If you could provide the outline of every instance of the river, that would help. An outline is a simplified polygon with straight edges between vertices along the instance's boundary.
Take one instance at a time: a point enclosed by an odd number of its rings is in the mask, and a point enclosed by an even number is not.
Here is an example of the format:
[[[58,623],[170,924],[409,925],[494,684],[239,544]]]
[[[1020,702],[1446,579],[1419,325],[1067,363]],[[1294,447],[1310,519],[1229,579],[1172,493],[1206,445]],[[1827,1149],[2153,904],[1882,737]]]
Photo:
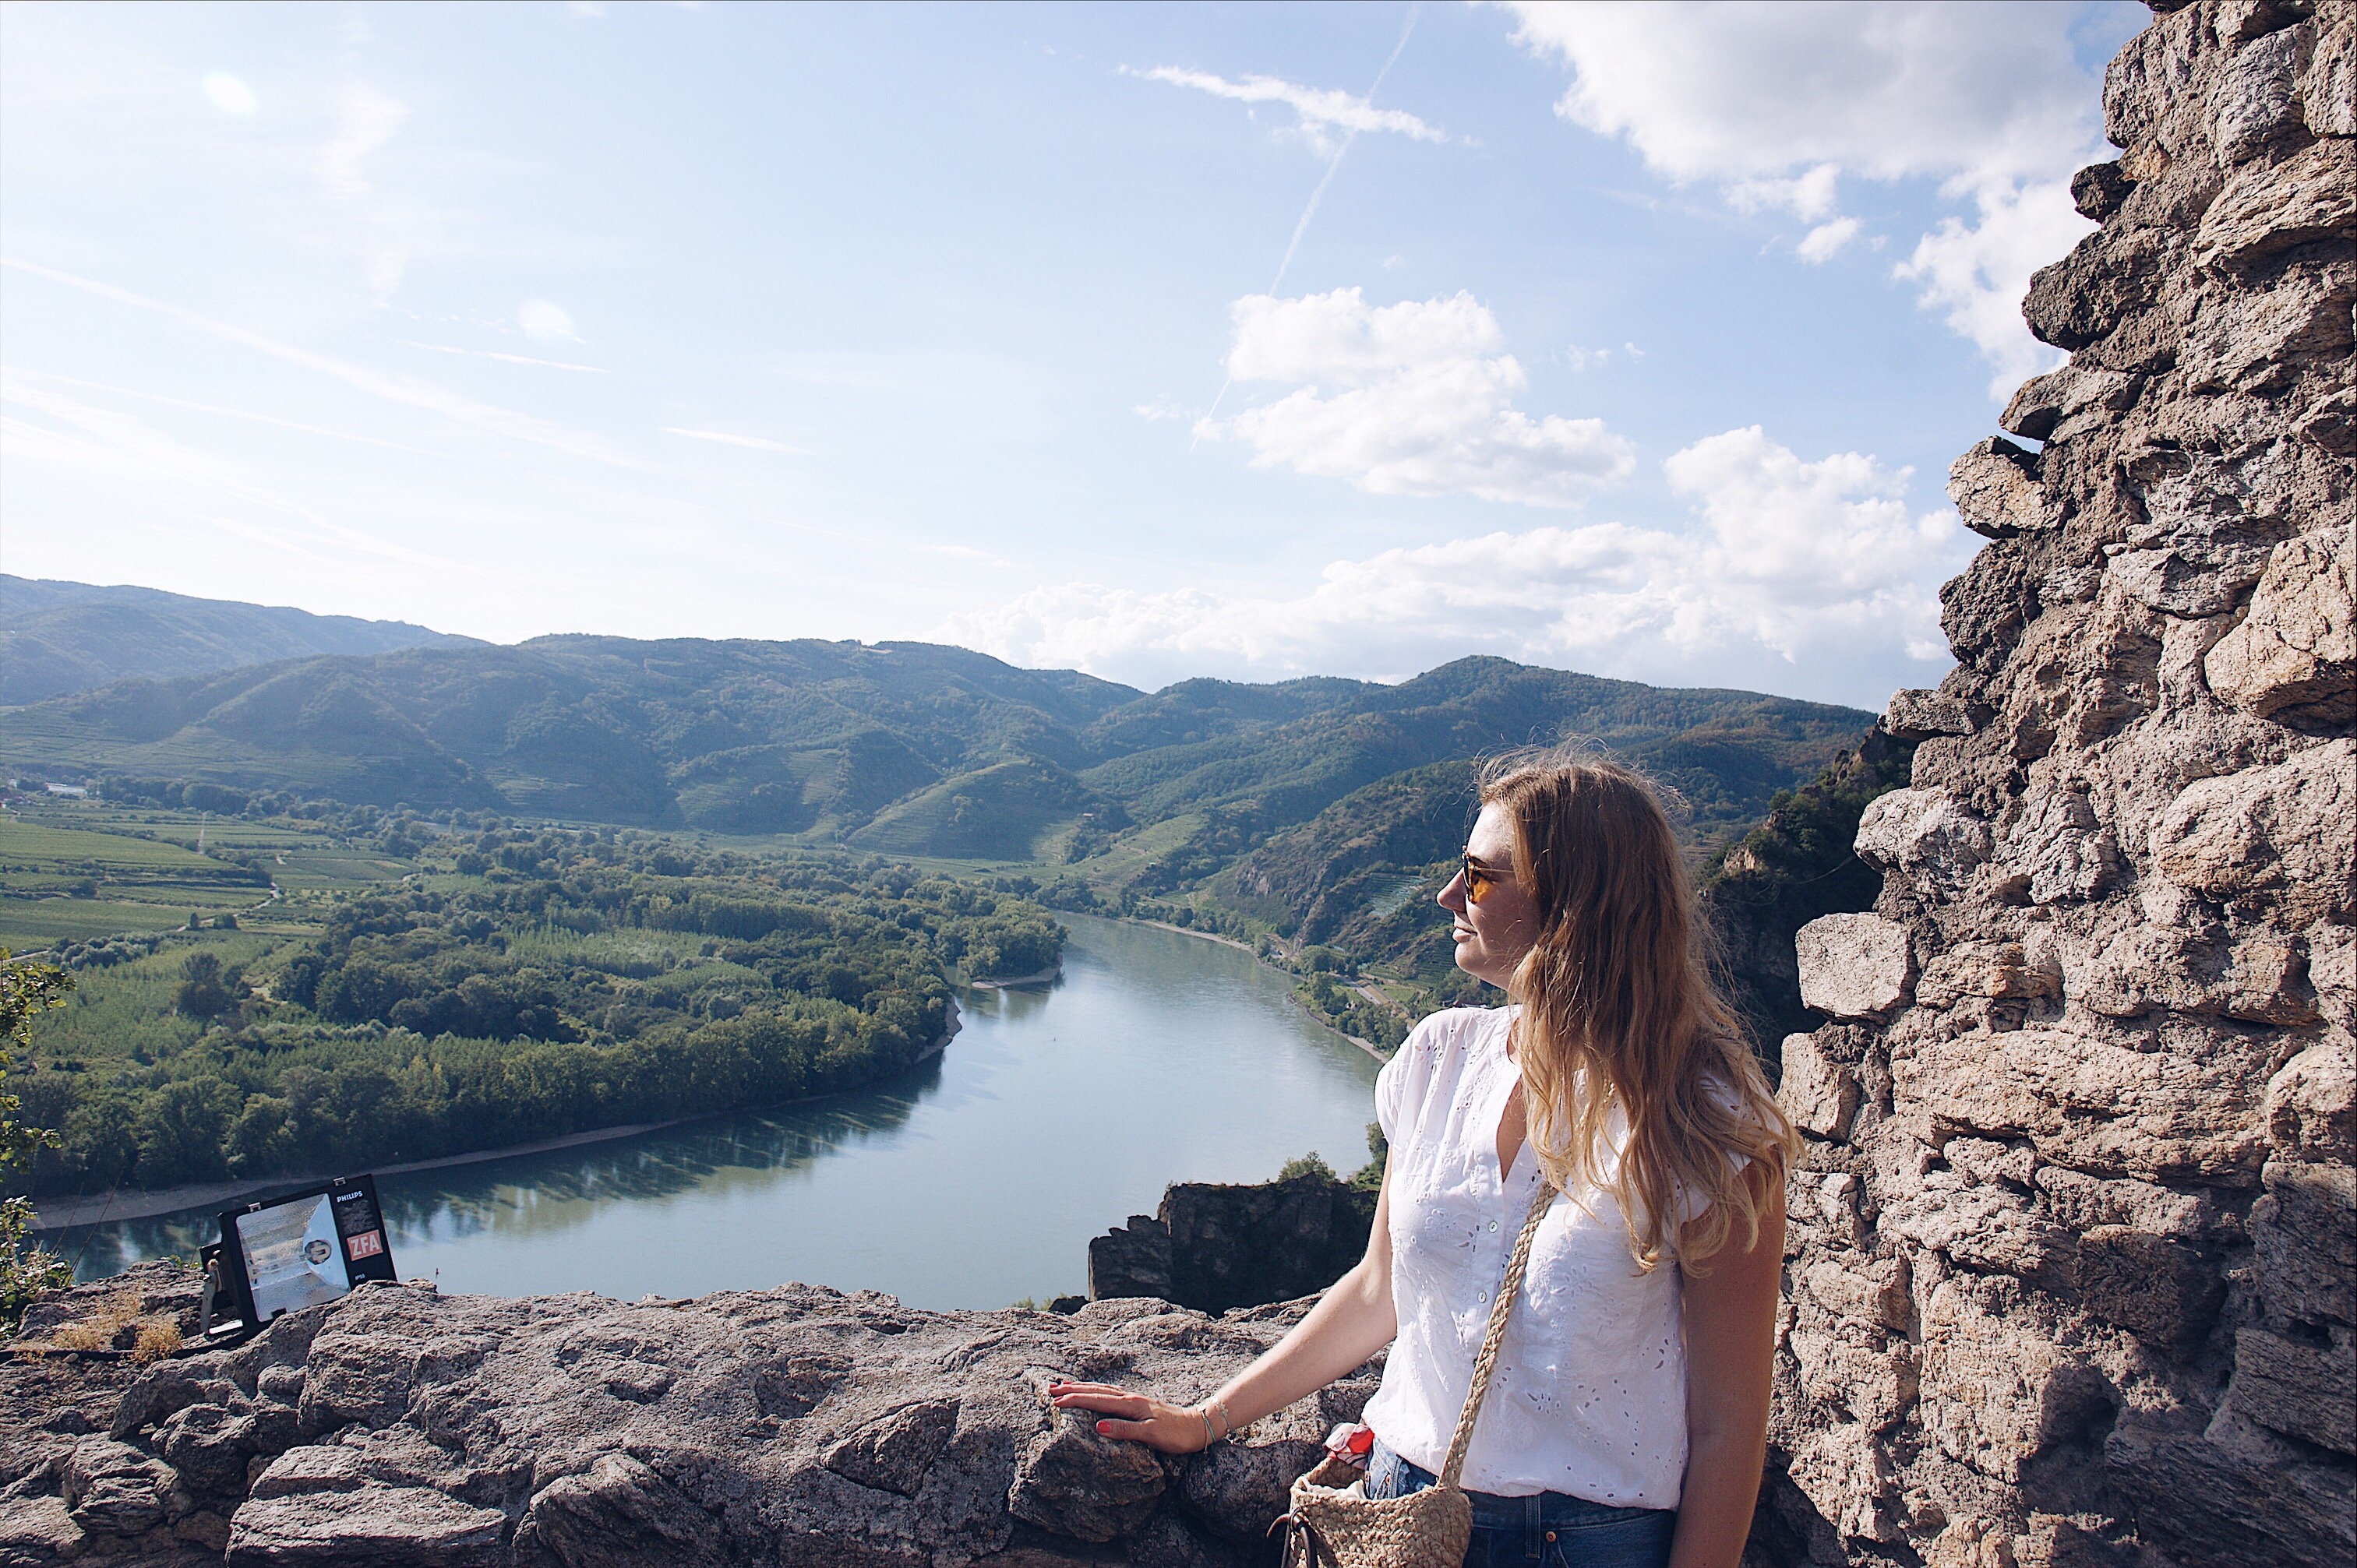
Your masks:
[[[803,1282],[883,1291],[921,1308],[988,1308],[1085,1291],[1087,1240],[1134,1213],[1151,1212],[1170,1181],[1264,1181],[1287,1159],[1313,1150],[1345,1173],[1363,1164],[1376,1063],[1291,1004],[1286,980],[1238,950],[1172,931],[1069,915],[1063,974],[1050,987],[963,993],[963,1026],[944,1051],[904,1079],[866,1092],[669,1128],[611,1142],[380,1178],[396,1267],[404,1277],[434,1276],[445,1291],[517,1295],[590,1290],[628,1300]],[[48,1240],[93,1279],[145,1255],[189,1254],[218,1232],[211,1211],[75,1228]]]

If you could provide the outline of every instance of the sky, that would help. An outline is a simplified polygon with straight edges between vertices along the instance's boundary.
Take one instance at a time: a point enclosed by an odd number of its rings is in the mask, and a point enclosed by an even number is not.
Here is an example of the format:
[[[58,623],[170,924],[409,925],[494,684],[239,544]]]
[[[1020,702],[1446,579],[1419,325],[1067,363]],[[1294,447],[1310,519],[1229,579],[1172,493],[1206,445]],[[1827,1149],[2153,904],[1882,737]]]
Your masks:
[[[547,633],[938,640],[1154,688],[1188,676],[1401,678],[1472,652],[1661,684],[1733,686],[1869,707],[1945,672],[1936,592],[1975,549],[1943,493],[1948,462],[1986,434],[2014,385],[2060,361],[2019,321],[2027,277],[2093,229],[2069,204],[2069,175],[2101,157],[2101,68],[2148,16],[2141,5],[61,5],[16,0],[0,20],[0,571],[412,621],[505,643]]]

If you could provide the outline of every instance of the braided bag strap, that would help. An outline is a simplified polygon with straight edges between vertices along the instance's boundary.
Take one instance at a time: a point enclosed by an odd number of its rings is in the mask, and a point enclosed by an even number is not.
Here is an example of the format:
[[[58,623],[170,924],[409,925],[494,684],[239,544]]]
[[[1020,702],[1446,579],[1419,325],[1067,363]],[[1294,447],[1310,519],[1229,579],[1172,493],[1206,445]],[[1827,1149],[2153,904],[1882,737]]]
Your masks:
[[[1474,1365],[1471,1381],[1455,1429],[1440,1477],[1440,1485],[1453,1488],[1458,1487],[1479,1411],[1487,1395],[1512,1306],[1519,1294],[1536,1232],[1556,1193],[1552,1184],[1543,1179],[1513,1248]]]

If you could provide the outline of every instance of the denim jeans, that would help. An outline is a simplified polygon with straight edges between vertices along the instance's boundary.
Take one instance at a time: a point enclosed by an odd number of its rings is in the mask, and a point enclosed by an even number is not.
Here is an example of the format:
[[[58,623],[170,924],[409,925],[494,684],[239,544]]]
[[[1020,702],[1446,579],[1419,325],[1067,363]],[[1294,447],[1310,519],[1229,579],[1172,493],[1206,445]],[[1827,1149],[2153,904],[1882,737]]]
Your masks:
[[[1663,1568],[1669,1559],[1676,1520],[1676,1510],[1617,1508],[1555,1492],[1512,1498],[1469,1491],[1474,1523],[1464,1568]],[[1433,1486],[1437,1479],[1430,1472],[1405,1460],[1378,1441],[1370,1456],[1365,1494],[1371,1498],[1399,1498]]]

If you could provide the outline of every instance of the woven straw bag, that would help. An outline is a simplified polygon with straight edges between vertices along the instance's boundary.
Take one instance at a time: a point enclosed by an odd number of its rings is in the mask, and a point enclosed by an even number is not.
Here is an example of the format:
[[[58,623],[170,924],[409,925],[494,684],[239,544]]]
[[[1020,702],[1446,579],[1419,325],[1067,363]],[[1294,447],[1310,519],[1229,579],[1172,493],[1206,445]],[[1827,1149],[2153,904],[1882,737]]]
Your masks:
[[[1332,1455],[1292,1484],[1289,1513],[1277,1522],[1287,1529],[1283,1568],[1461,1568],[1470,1541],[1471,1503],[1459,1484],[1476,1419],[1488,1391],[1507,1321],[1520,1289],[1538,1226],[1555,1195],[1552,1184],[1542,1184],[1514,1245],[1493,1307],[1443,1467],[1435,1486],[1402,1498],[1379,1499],[1364,1497],[1361,1471]]]

